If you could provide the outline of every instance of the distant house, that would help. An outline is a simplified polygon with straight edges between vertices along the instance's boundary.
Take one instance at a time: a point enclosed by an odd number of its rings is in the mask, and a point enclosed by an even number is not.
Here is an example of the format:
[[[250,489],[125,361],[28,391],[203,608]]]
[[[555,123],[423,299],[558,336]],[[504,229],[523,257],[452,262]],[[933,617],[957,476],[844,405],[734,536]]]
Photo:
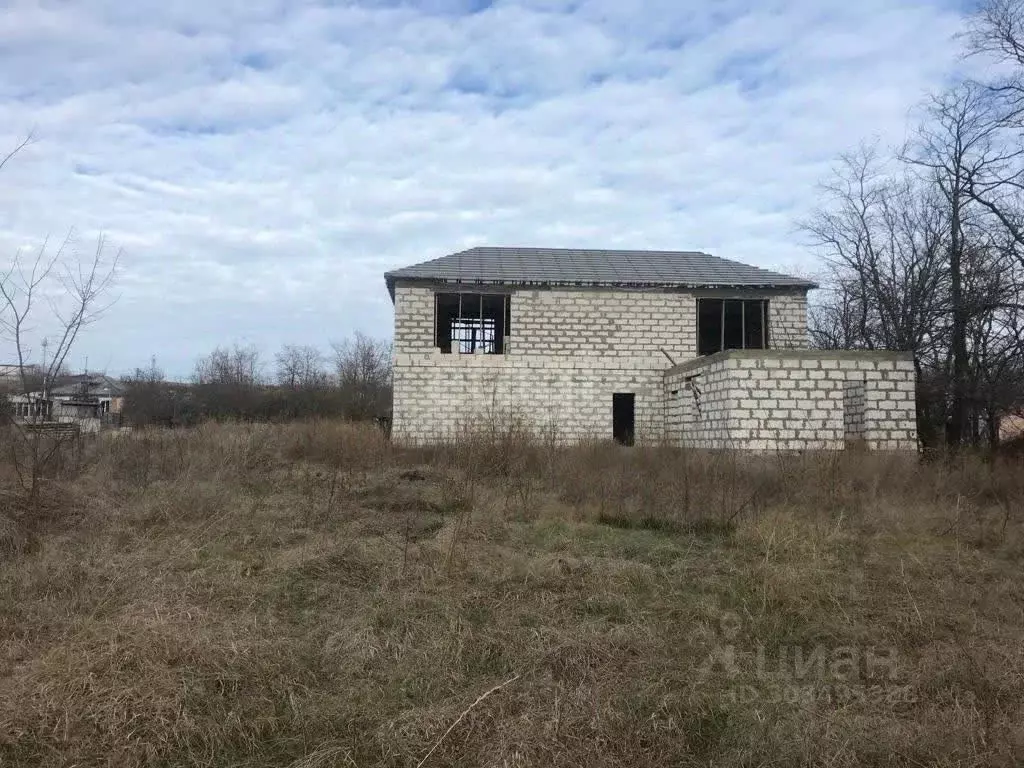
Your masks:
[[[60,386],[54,387],[48,392],[56,407],[79,411],[85,408],[94,408],[97,415],[122,413],[126,388],[122,383],[104,374],[81,374],[63,378]]]
[[[730,447],[754,450],[843,448],[847,443],[888,450],[916,450],[915,373],[911,355],[897,352],[808,350],[807,295],[813,282],[697,252],[683,252],[480,247],[388,272],[384,279],[395,306],[393,438],[411,443],[443,440],[489,420],[511,417],[566,441],[613,438],[624,443],[640,441],[710,448]]]
[[[50,401],[44,398],[41,392],[31,392],[26,394],[17,393],[6,395],[6,400],[10,404],[13,416],[20,421],[39,421],[48,420],[52,409]]]
[[[124,402],[125,388],[123,384],[104,374],[88,373],[84,374],[62,377],[59,385],[52,387],[45,394],[40,391],[11,395],[7,398],[12,405],[15,418],[28,422],[47,422],[76,423],[84,431],[97,431],[104,425],[119,425]]]

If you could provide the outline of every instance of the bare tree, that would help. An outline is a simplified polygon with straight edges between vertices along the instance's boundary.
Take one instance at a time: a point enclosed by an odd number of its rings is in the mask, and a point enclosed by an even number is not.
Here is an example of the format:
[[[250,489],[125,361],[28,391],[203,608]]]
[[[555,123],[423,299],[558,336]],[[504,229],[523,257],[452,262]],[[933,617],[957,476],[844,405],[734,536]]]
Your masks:
[[[1019,308],[1024,300],[1020,275],[1012,270],[1013,261],[1007,259],[998,242],[982,241],[975,244],[970,255],[971,268],[965,276],[967,305],[970,309],[966,326],[969,367],[970,441],[977,444],[984,435],[992,448],[998,443],[1000,419],[1003,415],[1019,411],[1024,393],[1024,326]]]
[[[56,250],[51,251],[46,242],[32,255],[17,251],[9,266],[0,276],[0,333],[13,345],[20,376],[20,394],[32,411],[23,419],[8,418],[12,461],[21,484],[33,505],[37,500],[40,480],[45,469],[62,449],[62,441],[45,437],[37,423],[47,419],[49,411],[49,390],[83,330],[96,321],[107,307],[101,302],[113,283],[120,253],[108,259],[105,241],[100,237],[92,254],[82,258],[74,246],[73,235],[68,235]],[[30,357],[39,357],[45,347],[45,352],[38,362],[30,364]]]
[[[990,57],[1005,66],[988,87],[1007,107],[1007,118],[1012,118],[1024,109],[1024,29],[1024,0],[983,0],[970,22],[966,37],[968,54]]]
[[[333,356],[339,388],[345,404],[346,415],[352,418],[363,419],[381,415],[390,409],[392,373],[391,356],[391,344],[357,332],[352,340],[332,344]]]
[[[829,348],[895,349],[914,352],[919,382],[927,379],[937,360],[941,361],[948,321],[948,275],[942,238],[946,229],[943,211],[929,191],[892,158],[885,160],[876,144],[867,144],[841,157],[831,179],[823,184],[824,203],[801,227],[826,264],[825,296],[811,310],[810,325],[812,340],[819,346]],[[927,389],[918,396],[920,434],[928,440],[931,404]]]
[[[198,359],[193,376],[194,382],[198,385],[224,385],[240,388],[254,388],[262,383],[262,368],[258,349],[253,345],[242,346],[236,343],[231,347],[218,347],[206,356]]]
[[[946,277],[941,244],[943,221],[932,199],[898,168],[886,168],[875,145],[865,145],[852,153],[842,156],[831,180],[824,184],[825,204],[800,226],[826,262],[830,275],[831,300],[816,308],[812,320],[812,334],[827,346],[843,348],[898,349],[921,353],[931,345],[936,327],[941,325],[947,311],[941,288]]]
[[[1001,148],[1002,157],[982,174],[968,178],[967,194],[1002,225],[1015,243],[1015,256],[1024,263],[1024,0],[984,0],[971,20],[967,40],[968,54],[992,59],[996,65],[993,75],[988,81],[971,85],[985,94],[988,100],[985,118],[989,123],[992,142]]]
[[[253,419],[260,417],[260,403],[264,382],[262,366],[258,349],[252,345],[240,345],[236,343],[230,347],[218,347],[206,356],[198,359],[193,376],[193,392],[198,410],[207,416],[217,419],[230,418]]]
[[[1021,157],[1021,151],[1003,141],[1001,115],[987,90],[971,83],[964,83],[932,99],[917,138],[903,153],[903,159],[923,174],[923,181],[936,190],[945,210],[945,246],[949,276],[950,341],[952,386],[947,440],[953,446],[978,439],[971,412],[975,406],[972,381],[969,327],[981,317],[997,308],[1001,288],[1011,277],[1010,267],[999,258],[1014,251],[997,247],[991,208],[979,202],[978,191],[992,189],[995,180],[1005,178]]]
[[[314,346],[285,344],[275,357],[277,378],[279,385],[290,390],[306,390],[323,388],[327,383],[328,375],[324,367],[324,355]]]

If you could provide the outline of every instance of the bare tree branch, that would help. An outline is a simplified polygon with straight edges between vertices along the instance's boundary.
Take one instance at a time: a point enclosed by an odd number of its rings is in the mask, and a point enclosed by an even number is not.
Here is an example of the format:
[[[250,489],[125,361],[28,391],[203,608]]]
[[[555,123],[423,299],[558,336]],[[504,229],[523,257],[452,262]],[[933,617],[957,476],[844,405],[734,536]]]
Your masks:
[[[26,137],[4,156],[0,160],[0,171],[12,159],[28,146],[34,142],[34,132],[30,132]]]

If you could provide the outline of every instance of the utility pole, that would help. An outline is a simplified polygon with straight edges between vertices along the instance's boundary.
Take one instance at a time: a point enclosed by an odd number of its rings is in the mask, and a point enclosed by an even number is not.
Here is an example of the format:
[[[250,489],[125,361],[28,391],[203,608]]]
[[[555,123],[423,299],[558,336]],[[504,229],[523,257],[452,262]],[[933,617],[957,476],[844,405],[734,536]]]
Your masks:
[[[44,337],[42,341],[43,358],[42,373],[43,371],[42,394],[44,401],[47,397],[49,373],[48,366],[48,348],[49,344],[48,339]]]
[[[42,370],[43,374],[42,391],[42,398],[40,418],[42,421],[46,421],[48,408],[48,387],[49,383],[48,354],[48,349],[49,343],[48,339],[44,337],[41,344],[43,352],[43,365]]]

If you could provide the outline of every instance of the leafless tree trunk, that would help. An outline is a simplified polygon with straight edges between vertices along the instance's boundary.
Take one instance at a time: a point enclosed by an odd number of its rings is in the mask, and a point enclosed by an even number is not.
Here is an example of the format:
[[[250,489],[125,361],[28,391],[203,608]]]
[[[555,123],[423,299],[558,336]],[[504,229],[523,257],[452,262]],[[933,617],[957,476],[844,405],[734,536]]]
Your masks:
[[[113,283],[119,254],[107,261],[105,242],[101,236],[91,257],[79,258],[73,246],[73,239],[71,234],[52,252],[46,242],[30,257],[18,251],[0,277],[0,332],[13,346],[20,375],[19,393],[30,407],[30,415],[25,421],[8,413],[8,434],[12,436],[11,454],[18,477],[31,505],[37,504],[42,473],[51,460],[62,448],[61,440],[45,437],[37,422],[46,420],[49,409],[49,390],[83,329],[95,322],[106,308],[101,302]],[[40,323],[47,334],[46,359],[39,359],[44,342],[36,336],[40,331]],[[34,391],[33,370],[41,371],[41,391]],[[39,402],[39,413],[32,413],[32,402]],[[33,366],[28,365],[30,356],[40,360]]]
[[[950,446],[996,440],[999,417],[1024,406],[1024,346],[1020,329],[1024,279],[1024,0],[986,0],[974,20],[968,39],[971,53],[995,57],[1002,65],[999,76],[987,83],[965,82],[931,99],[916,136],[893,158],[883,160],[872,146],[844,157],[837,176],[825,189],[829,200],[803,227],[825,258],[830,271],[829,292],[812,313],[812,338],[820,345],[913,350],[918,373],[918,422],[922,439],[940,425]]]
[[[352,418],[362,419],[383,415],[383,411],[390,410],[392,366],[390,345],[357,332],[352,340],[332,344],[339,388],[345,404],[346,415]]]
[[[822,347],[899,349],[914,352],[918,378],[918,427],[925,445],[934,445],[943,431],[949,444],[978,441],[985,427],[986,411],[1004,412],[1022,392],[1016,365],[1021,349],[1015,329],[1019,318],[1020,272],[1012,255],[1012,240],[967,191],[970,179],[980,177],[1003,161],[1006,155],[988,143],[986,116],[969,97],[955,93],[935,102],[930,121],[923,127],[919,141],[905,148],[900,157],[885,161],[871,145],[844,157],[833,179],[825,185],[826,203],[803,226],[830,269],[825,298],[812,311],[811,337]]]
[[[984,207],[977,204],[974,192],[1002,175],[1016,160],[1018,152],[1000,141],[1001,121],[988,92],[972,84],[963,84],[932,100],[917,139],[904,150],[903,158],[922,173],[924,182],[932,184],[938,192],[946,210],[946,234],[951,327],[952,387],[947,441],[952,447],[975,441],[971,368],[968,343],[968,328],[984,309],[965,288],[965,281],[979,278],[986,267],[974,257],[989,252],[984,243],[989,231]],[[988,264],[989,269],[1000,269],[1002,264]]]

